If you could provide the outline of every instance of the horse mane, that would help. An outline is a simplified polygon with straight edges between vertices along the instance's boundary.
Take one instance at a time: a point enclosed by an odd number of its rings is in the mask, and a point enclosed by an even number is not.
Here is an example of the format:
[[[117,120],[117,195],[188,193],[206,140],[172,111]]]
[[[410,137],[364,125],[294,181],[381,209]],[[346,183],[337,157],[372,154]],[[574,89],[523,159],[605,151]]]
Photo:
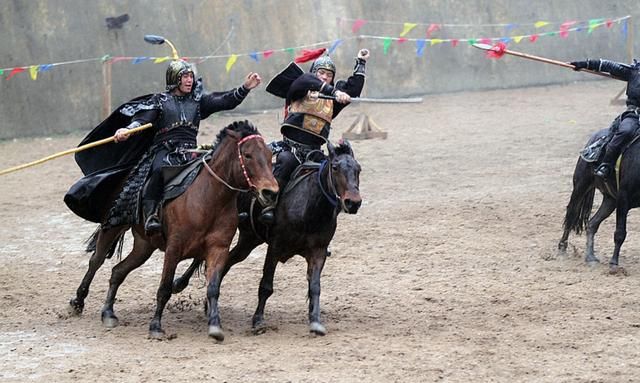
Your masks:
[[[217,135],[215,140],[212,146],[212,152],[215,152],[219,145],[228,135],[229,130],[240,133],[241,138],[254,134],[260,134],[256,127],[252,123],[247,120],[242,121],[235,121],[220,130],[220,131]]]
[[[348,154],[352,155],[353,157],[353,151],[348,141],[344,140],[346,141],[342,142],[334,148],[335,155]]]

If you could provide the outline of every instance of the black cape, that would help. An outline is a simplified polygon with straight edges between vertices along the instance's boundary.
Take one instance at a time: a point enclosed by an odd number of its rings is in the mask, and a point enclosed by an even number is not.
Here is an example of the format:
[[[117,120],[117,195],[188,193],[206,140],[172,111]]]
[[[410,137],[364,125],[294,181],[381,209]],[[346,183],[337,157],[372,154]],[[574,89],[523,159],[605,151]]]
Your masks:
[[[112,201],[125,178],[151,145],[155,134],[155,128],[150,128],[142,132],[133,135],[126,141],[119,143],[109,143],[85,150],[75,154],[75,159],[85,176],[72,185],[64,198],[65,204],[77,215],[89,221],[101,223],[109,209]],[[81,142],[79,146],[113,136],[118,129],[125,127],[130,123],[133,115],[138,110],[160,108],[154,102],[154,93],[136,98],[120,106],[112,114],[89,133]]]

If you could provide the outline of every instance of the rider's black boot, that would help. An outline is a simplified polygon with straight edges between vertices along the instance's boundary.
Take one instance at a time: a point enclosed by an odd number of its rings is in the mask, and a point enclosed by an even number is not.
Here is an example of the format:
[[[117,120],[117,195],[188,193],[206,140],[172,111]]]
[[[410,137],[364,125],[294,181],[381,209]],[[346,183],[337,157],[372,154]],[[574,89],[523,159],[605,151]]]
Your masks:
[[[162,227],[159,218],[158,213],[159,203],[153,200],[143,200],[142,204],[144,217],[145,217],[145,232],[149,235],[156,233],[161,231]]]

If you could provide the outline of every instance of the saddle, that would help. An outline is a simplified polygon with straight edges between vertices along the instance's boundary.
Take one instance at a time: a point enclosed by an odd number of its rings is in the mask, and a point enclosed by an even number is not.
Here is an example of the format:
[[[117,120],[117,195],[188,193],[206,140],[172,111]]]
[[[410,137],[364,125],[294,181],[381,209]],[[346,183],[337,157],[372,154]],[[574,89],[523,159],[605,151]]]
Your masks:
[[[122,225],[133,225],[141,223],[141,208],[142,192],[144,188],[151,165],[152,156],[149,158],[143,158],[130,174],[125,182],[121,192],[111,208],[106,221],[102,226],[105,229]],[[192,159],[182,165],[164,166],[162,170],[165,181],[164,196],[160,206],[163,207],[168,202],[184,193],[193,182],[199,173],[203,166],[202,158],[206,161],[210,159],[212,154],[209,152],[203,153],[199,153]]]

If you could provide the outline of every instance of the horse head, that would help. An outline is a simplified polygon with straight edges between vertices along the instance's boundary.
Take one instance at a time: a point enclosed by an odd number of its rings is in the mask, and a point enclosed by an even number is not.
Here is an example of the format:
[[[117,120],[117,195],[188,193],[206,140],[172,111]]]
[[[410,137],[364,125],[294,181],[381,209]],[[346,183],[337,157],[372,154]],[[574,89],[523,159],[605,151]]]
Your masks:
[[[237,150],[236,154],[239,164],[233,167],[233,175],[230,177],[246,185],[257,197],[260,203],[264,206],[272,206],[275,204],[279,189],[278,184],[272,173],[272,153],[266,145],[263,138],[258,131],[250,122],[246,121],[237,121],[226,127],[220,135],[231,137],[236,142]],[[218,141],[222,140],[219,134]]]
[[[362,168],[355,158],[352,148],[349,142],[345,140],[340,142],[337,147],[328,142],[327,146],[329,154],[330,168],[331,175],[336,193],[339,198],[341,206],[341,210],[350,214],[356,214],[362,202],[362,200],[359,189],[359,176]]]

